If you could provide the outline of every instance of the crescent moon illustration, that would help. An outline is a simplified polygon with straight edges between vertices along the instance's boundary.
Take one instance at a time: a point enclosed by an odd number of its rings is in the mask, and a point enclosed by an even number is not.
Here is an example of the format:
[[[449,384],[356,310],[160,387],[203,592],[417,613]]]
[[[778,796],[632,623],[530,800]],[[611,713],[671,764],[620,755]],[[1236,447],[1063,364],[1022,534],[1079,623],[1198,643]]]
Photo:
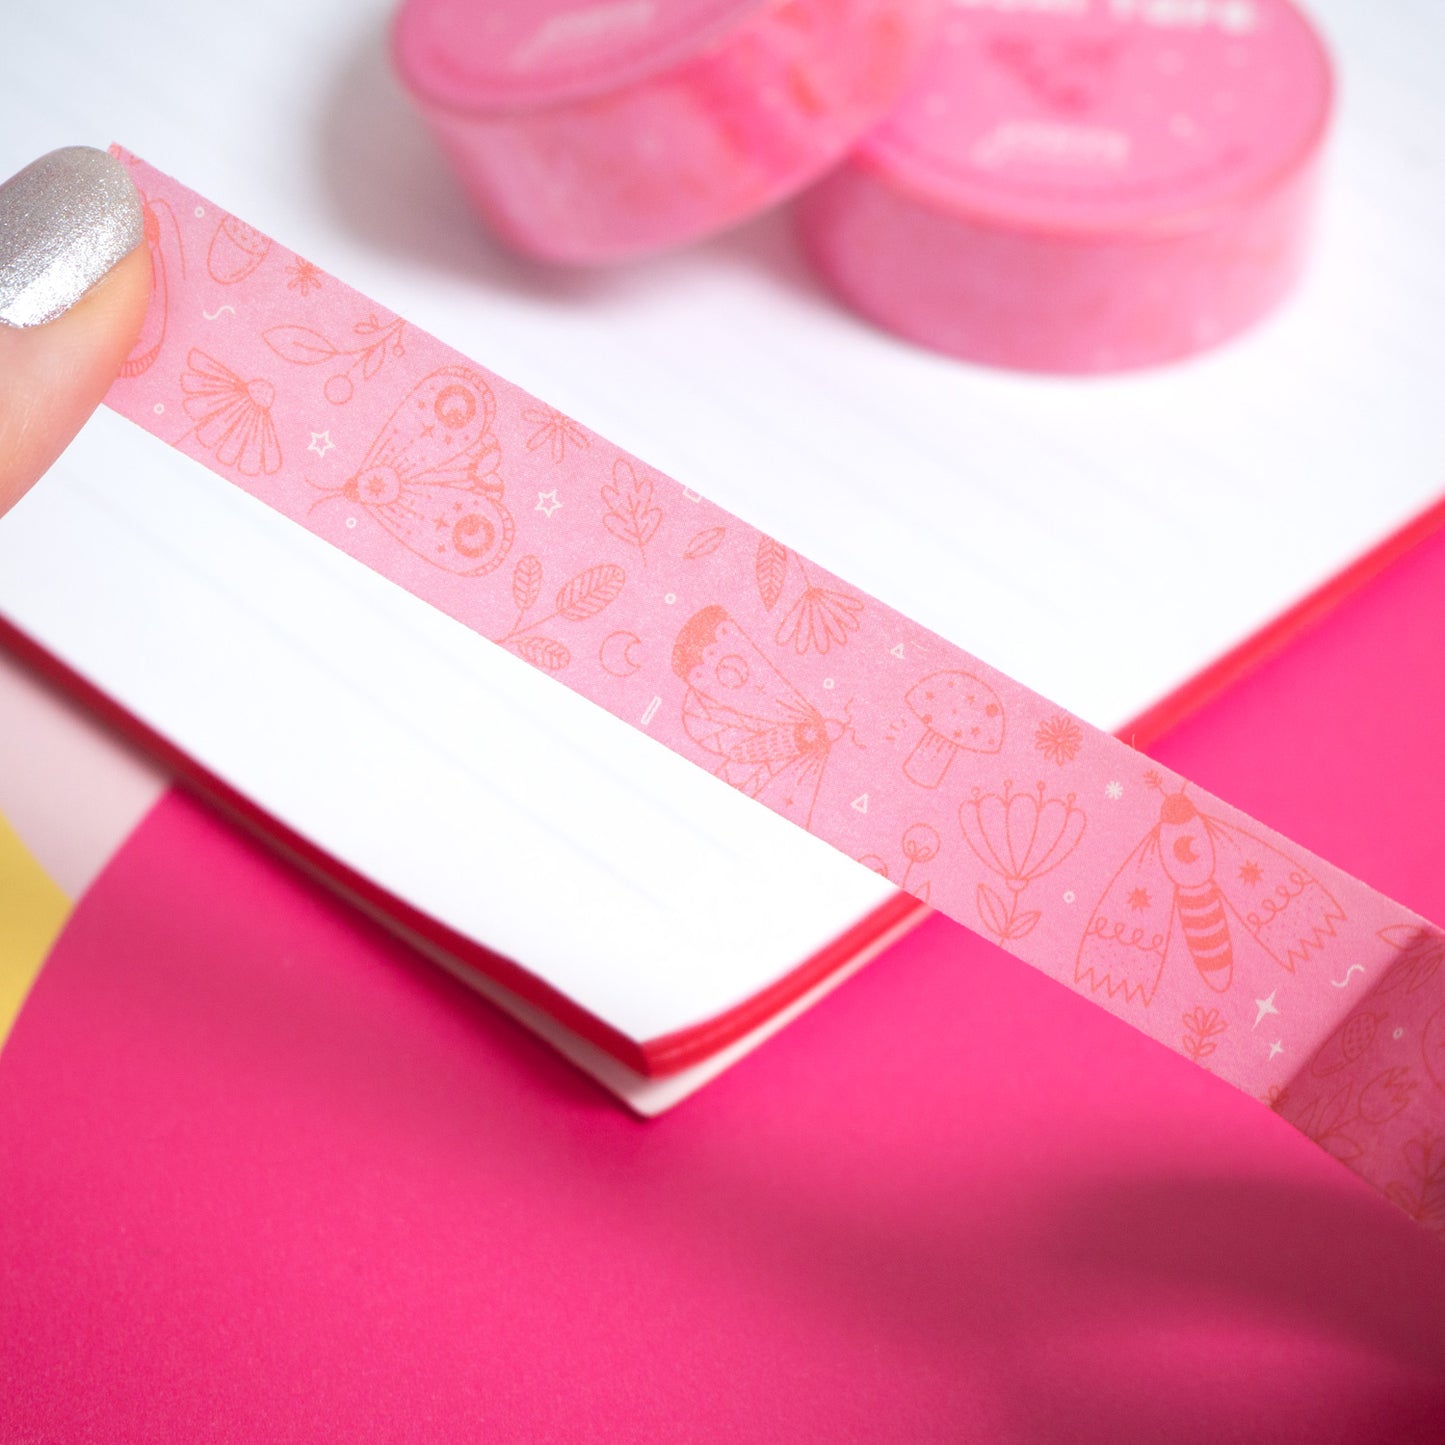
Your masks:
[[[1194,851],[1194,840],[1192,836],[1187,835],[1176,840],[1173,845],[1173,852],[1178,861],[1186,865],[1198,862],[1198,856]]]
[[[641,640],[634,632],[622,630],[611,633],[602,642],[598,655],[601,666],[610,674],[619,678],[630,676],[642,666],[641,654],[634,655],[634,650],[641,648]]]

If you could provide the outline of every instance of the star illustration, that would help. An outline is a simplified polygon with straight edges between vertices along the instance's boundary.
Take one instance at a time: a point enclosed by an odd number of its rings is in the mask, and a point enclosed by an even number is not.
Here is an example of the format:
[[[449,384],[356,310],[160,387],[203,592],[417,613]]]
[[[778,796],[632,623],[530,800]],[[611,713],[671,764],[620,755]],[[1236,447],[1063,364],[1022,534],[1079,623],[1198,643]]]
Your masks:
[[[1151,901],[1150,896],[1147,890],[1141,887],[1135,887],[1128,896],[1128,903],[1131,909],[1137,911],[1149,908]]]
[[[1257,1016],[1252,1027],[1257,1028],[1259,1024],[1267,1015],[1280,1013],[1275,1004],[1277,988],[1266,998],[1256,999]]]
[[[1242,883],[1251,886],[1257,885],[1263,877],[1263,871],[1255,861],[1249,859],[1239,869],[1239,878]]]
[[[1283,1052],[1283,1045],[1281,1040],[1277,1040],[1272,1043],[1269,1052],[1269,1059],[1272,1061],[1275,1057]]]
[[[547,492],[539,492],[535,510],[542,512],[549,518],[563,505],[558,496],[555,488]]]
[[[307,450],[323,458],[330,450],[334,449],[335,445],[330,436],[329,429],[318,433],[311,433],[311,441]]]
[[[1117,800],[1121,798],[1123,793],[1123,787],[1118,781],[1110,781],[1105,788],[1105,795],[1111,800]]]

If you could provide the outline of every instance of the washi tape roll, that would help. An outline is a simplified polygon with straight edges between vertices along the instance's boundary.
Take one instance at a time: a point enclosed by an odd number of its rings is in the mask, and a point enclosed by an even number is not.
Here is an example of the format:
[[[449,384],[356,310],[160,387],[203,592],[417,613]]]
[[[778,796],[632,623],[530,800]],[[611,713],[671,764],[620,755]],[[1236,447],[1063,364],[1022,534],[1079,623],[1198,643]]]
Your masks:
[[[953,0],[929,59],[900,109],[798,207],[803,247],[838,293],[866,316],[912,340],[961,358],[1029,370],[1084,373],[1145,366],[1178,358],[1225,340],[1259,319],[1284,297],[1301,272],[1332,93],[1330,61],[1314,30],[1288,0]]]
[[[937,0],[609,0],[584,6],[571,0],[408,0],[397,18],[393,50],[398,71],[493,231],[523,253],[565,262],[603,262],[639,256],[714,233],[798,191],[842,157],[894,105],[923,54],[936,17]]]

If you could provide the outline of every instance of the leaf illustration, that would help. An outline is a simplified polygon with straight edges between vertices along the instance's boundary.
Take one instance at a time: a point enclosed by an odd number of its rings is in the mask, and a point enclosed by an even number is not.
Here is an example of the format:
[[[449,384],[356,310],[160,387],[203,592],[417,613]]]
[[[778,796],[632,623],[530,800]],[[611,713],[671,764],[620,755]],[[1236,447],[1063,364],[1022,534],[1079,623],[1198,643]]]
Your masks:
[[[1337,1129],[1316,1140],[1317,1144],[1342,1163],[1346,1163],[1358,1157],[1363,1151],[1359,1143],[1341,1129]]]
[[[564,645],[550,638],[532,636],[521,638],[512,644],[524,659],[538,668],[554,672],[566,667],[570,661],[570,653]]]
[[[512,585],[513,597],[519,612],[524,614],[534,606],[539,597],[543,578],[542,565],[536,555],[528,555],[519,559],[515,567]]]
[[[770,537],[763,536],[760,540],[756,560],[756,574],[759,594],[766,608],[771,611],[781,596],[786,576],[788,550]]]
[[[1010,926],[1007,932],[1007,938],[1012,939],[1020,938],[1030,933],[1039,921],[1041,914],[1036,910],[1018,915]]]
[[[594,616],[610,604],[620,593],[625,582],[625,574],[622,568],[614,564],[599,564],[585,570],[574,577],[558,592],[556,600],[556,613],[569,621],[584,621]]]
[[[299,325],[285,325],[271,328],[263,333],[263,338],[272,351],[286,361],[300,365],[316,365],[330,360],[342,353],[325,337],[312,329]]]
[[[385,349],[381,346],[374,346],[365,352],[363,360],[363,379],[371,379],[381,367],[385,358]]]
[[[700,531],[692,538],[684,549],[683,554],[684,559],[695,560],[705,557],[716,551],[724,537],[726,529],[722,525]]]
[[[921,902],[927,903],[931,895],[931,880],[925,880],[923,883],[913,890],[914,896]]]
[[[600,494],[607,508],[603,523],[613,535],[643,551],[656,532],[662,518],[661,510],[652,505],[653,487],[651,479],[645,475],[639,477],[629,461],[620,457],[614,464],[612,483],[604,484]]]
[[[979,913],[991,933],[1001,938],[1006,937],[1008,928],[1007,911],[1002,901],[994,891],[985,884],[979,883],[976,896]]]
[[[1401,951],[1409,951],[1429,938],[1428,931],[1411,924],[1394,924],[1380,929],[1377,936]]]

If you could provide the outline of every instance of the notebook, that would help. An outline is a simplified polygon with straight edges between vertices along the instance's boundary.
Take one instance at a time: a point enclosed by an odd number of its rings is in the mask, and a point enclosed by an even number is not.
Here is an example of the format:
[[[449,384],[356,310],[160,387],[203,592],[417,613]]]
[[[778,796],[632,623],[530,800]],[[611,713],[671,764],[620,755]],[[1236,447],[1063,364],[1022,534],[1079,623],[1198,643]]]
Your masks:
[[[123,40],[111,15],[36,17],[0,107],[0,158],[11,168],[80,132],[117,136],[407,317],[1090,721],[1115,728],[1426,503],[1445,468],[1439,437],[1425,426],[1445,341],[1429,320],[1441,286],[1427,238],[1441,229],[1440,130],[1418,125],[1433,96],[1419,31],[1440,21],[1420,6],[1367,22],[1340,2],[1313,7],[1338,44],[1346,92],[1316,268],[1287,310],[1239,344],[1171,370],[1080,385],[984,372],[925,355],[872,332],[825,301],[797,262],[781,215],[649,268],[589,277],[540,272],[488,248],[386,72],[381,8],[315,5],[301,15],[263,4],[194,72],[184,7],[152,0],[126,21],[149,39],[124,78],[103,62]],[[103,414],[0,534],[0,609],[20,632],[168,736],[180,759],[225,781],[232,802],[281,814],[288,843],[315,864],[354,848],[350,878],[370,900],[426,931],[447,904],[477,903],[473,879],[511,860],[492,896],[517,910],[510,932],[483,906],[492,950],[520,964],[553,1014],[575,1002],[615,1053],[708,1033],[784,979],[816,981],[905,921],[887,883],[833,857],[777,863],[741,800],[713,787],[716,820],[688,790],[707,785],[636,739],[567,732],[566,700],[518,668],[504,685],[448,626],[369,592],[370,583],[186,472],[186,464]],[[437,788],[485,766],[486,740],[459,720],[503,687],[519,689],[514,739],[538,771],[488,779],[441,819]],[[661,881],[649,905],[707,920],[716,972],[663,931],[621,929],[615,912],[641,872]],[[571,861],[584,860],[573,910],[527,909],[529,869],[558,836]],[[263,784],[297,790],[345,835],[344,846],[317,841],[314,814],[257,799]],[[772,913],[740,884],[749,858],[794,902]],[[608,990],[640,965],[639,938],[650,948],[646,988],[621,1000]],[[435,766],[412,775],[378,763],[408,746]],[[204,699],[219,736],[177,740]],[[321,630],[278,646],[283,622],[314,612]],[[548,788],[580,802],[564,819],[536,812]],[[719,932],[716,899],[747,897]],[[353,727],[358,690],[370,698],[366,730]],[[230,747],[259,772],[230,778]],[[601,992],[579,1003],[575,967]],[[780,950],[760,968],[757,938]],[[733,983],[700,996],[702,976]],[[323,104],[315,76],[335,78]]]

